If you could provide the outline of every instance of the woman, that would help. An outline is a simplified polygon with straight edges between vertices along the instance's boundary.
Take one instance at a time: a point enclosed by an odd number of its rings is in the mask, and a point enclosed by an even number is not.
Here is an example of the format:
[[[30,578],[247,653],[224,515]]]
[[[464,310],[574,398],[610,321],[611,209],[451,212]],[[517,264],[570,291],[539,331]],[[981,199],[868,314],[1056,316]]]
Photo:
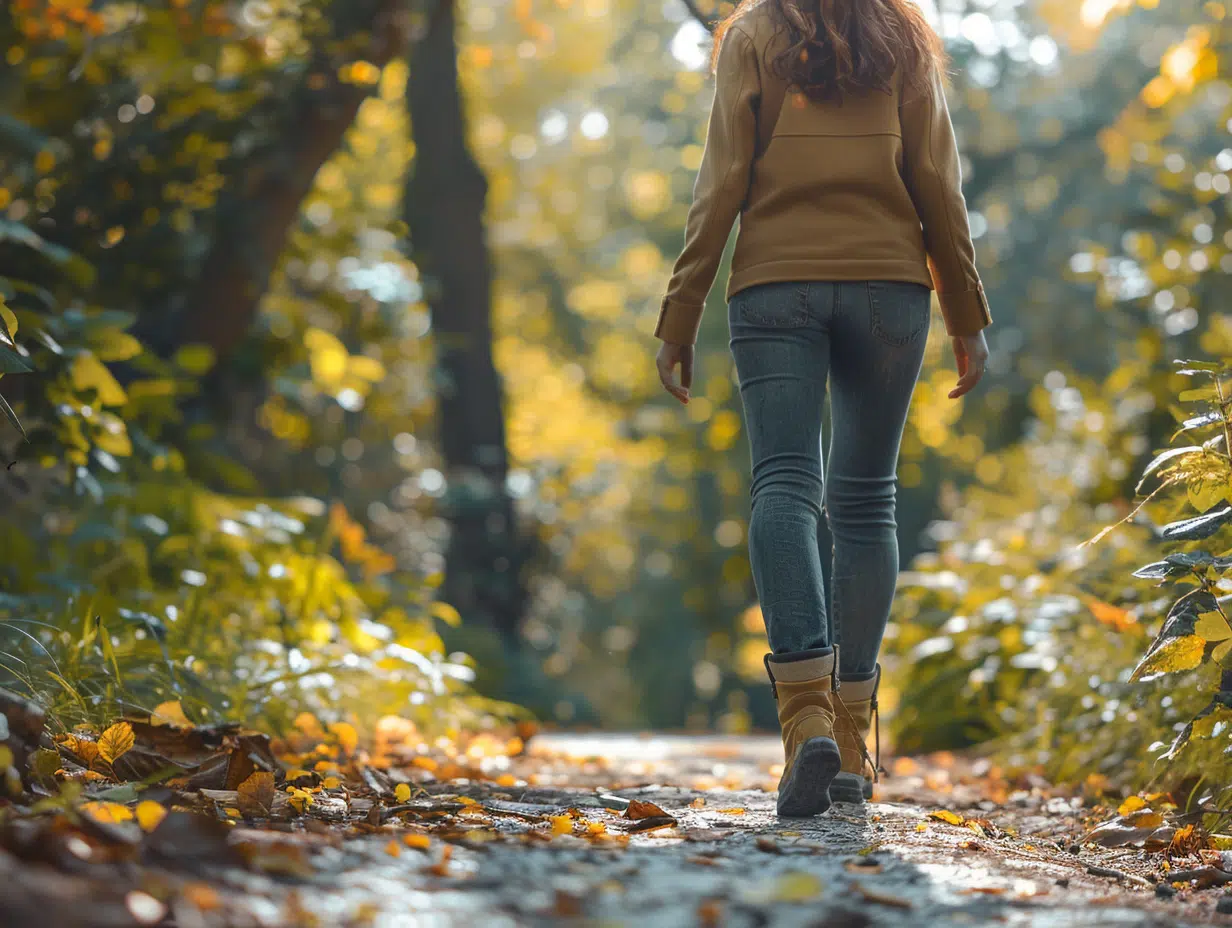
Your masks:
[[[870,794],[877,767],[864,745],[874,718],[880,670],[877,659],[899,571],[895,515],[896,464],[911,395],[920,371],[935,288],[961,377],[949,397],[966,395],[982,377],[989,350],[982,332],[992,319],[975,265],[956,144],[943,89],[944,56],[938,38],[911,0],[744,0],[717,30],[713,66],[717,87],[684,243],[654,331],[662,343],[656,363],[665,389],[687,404],[700,317],[733,222],[741,218],[727,291],[729,324],[752,458],[750,560],[772,652],[765,658],[782,728],[786,759],[777,801],[779,815],[819,815],[834,801],[860,802]],[[830,641],[818,537],[823,502],[834,541],[830,607],[837,641]],[[830,387],[832,430],[824,495],[819,433],[827,379]]]

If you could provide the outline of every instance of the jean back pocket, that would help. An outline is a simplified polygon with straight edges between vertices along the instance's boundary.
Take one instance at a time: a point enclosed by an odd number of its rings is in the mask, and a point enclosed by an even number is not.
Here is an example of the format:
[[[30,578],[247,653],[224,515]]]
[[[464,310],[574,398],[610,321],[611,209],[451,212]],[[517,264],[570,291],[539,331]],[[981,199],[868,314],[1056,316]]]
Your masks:
[[[904,346],[915,342],[928,329],[931,313],[931,292],[929,288],[919,283],[890,281],[869,281],[867,285],[870,310],[870,325],[872,333],[887,344],[894,346]]]
[[[808,284],[804,282],[777,282],[755,285],[744,289],[733,295],[729,307],[729,317],[731,321],[754,326],[777,328],[792,328],[805,326],[809,320],[808,297]]]

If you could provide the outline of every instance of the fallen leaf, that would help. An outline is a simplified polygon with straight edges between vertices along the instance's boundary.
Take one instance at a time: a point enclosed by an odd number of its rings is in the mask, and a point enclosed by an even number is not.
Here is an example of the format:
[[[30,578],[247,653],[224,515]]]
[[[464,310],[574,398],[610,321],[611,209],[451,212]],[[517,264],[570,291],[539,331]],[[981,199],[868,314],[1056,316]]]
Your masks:
[[[142,830],[148,832],[154,830],[166,815],[167,811],[160,803],[150,800],[144,800],[137,805],[135,811],[135,817]]]
[[[700,903],[696,912],[699,928],[718,928],[722,923],[723,908],[720,900],[710,899]]]
[[[781,875],[775,882],[772,900],[780,902],[806,902],[815,899],[822,893],[824,886],[820,878],[810,873],[799,871],[793,871]]]
[[[638,820],[647,818],[668,816],[668,813],[658,806],[653,803],[633,799],[623,813],[623,817],[627,819]]]
[[[432,839],[429,835],[419,834],[408,834],[403,837],[403,842],[406,846],[418,849],[425,850],[429,849],[432,843]]]
[[[273,808],[275,786],[273,773],[258,771],[244,780],[237,788],[237,804],[242,814],[249,818],[269,817]]]
[[[327,777],[322,781],[322,788],[327,789],[337,789],[341,784],[341,780],[335,776]]]
[[[880,873],[883,869],[882,863],[865,857],[859,857],[844,862],[844,867],[847,871],[855,873],[872,874]]]
[[[912,903],[903,897],[867,888],[858,882],[852,881],[850,885],[851,889],[860,895],[865,901],[902,909],[913,909]]]
[[[774,854],[782,854],[783,850],[774,839],[762,836],[758,838],[755,843],[757,849],[764,852]]]
[[[572,817],[567,815],[552,816],[548,818],[551,823],[551,830],[553,835],[559,835],[572,834],[574,821]]]
[[[401,846],[397,840],[391,839],[386,845],[384,849],[386,854],[392,857],[399,857],[401,853]]]
[[[981,886],[975,887],[968,887],[959,891],[963,894],[972,895],[980,894],[985,895],[1000,895],[1006,892],[1005,888],[1001,887]]]
[[[747,813],[744,807],[732,807],[730,808],[718,809],[716,811],[722,814],[733,815],[743,815]]]
[[[193,723],[186,717],[179,699],[162,703],[155,707],[151,715],[150,720],[153,725],[165,726],[179,728],[193,728]]]
[[[690,808],[697,809],[704,808],[705,804],[705,799],[701,797],[697,797],[689,803]]]
[[[963,824],[965,820],[961,815],[948,810],[940,810],[929,813],[928,818],[944,822],[952,825],[959,826]]]
[[[352,755],[358,747],[359,740],[358,733],[354,727],[348,723],[342,722],[329,723],[328,729],[334,736],[345,754]]]
[[[1118,808],[1118,815],[1124,816],[1146,807],[1147,803],[1143,798],[1133,795],[1124,800]]]
[[[412,792],[410,786],[406,783],[398,783],[395,788],[395,797],[398,802],[405,802],[409,800]]]
[[[624,831],[631,834],[642,833],[673,827],[678,823],[673,817],[665,815],[643,819],[632,822],[625,826]]]
[[[1145,843],[1163,824],[1163,815],[1148,808],[1142,808],[1099,825],[1083,838],[1084,842],[1091,842],[1108,848]],[[1171,841],[1172,835],[1169,833],[1167,843]]]
[[[135,737],[131,725],[127,722],[121,721],[111,726],[102,733],[98,740],[98,756],[111,765],[120,757],[132,749],[135,743]]]
[[[134,812],[126,806],[118,803],[102,801],[93,801],[82,804],[81,809],[97,821],[111,824],[127,822],[133,820]]]

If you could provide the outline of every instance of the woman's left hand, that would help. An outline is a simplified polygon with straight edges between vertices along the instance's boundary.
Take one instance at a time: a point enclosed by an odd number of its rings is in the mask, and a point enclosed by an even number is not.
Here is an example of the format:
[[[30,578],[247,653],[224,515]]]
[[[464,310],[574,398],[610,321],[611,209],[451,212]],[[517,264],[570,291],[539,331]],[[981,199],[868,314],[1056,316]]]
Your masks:
[[[657,354],[656,363],[660,379],[665,389],[685,405],[689,402],[694,364],[694,345],[679,345],[664,341]],[[681,368],[680,384],[675,383],[674,370],[678,363]]]

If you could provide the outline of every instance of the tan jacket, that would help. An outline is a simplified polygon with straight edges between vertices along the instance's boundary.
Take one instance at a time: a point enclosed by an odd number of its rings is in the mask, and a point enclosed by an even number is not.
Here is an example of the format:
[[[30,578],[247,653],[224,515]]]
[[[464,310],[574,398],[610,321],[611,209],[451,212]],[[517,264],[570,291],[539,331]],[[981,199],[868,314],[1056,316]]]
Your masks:
[[[930,94],[914,93],[896,78],[894,94],[872,91],[834,103],[817,104],[786,88],[766,67],[766,48],[777,39],[767,6],[755,7],[733,25],[723,41],[717,64],[716,87],[705,148],[686,225],[685,242],[662,304],[655,335],[668,342],[692,344],[732,226],[739,215],[740,225],[726,296],[760,283],[803,280],[888,280],[916,282],[937,290],[947,330],[951,335],[973,335],[992,322],[977,269],[961,182],[960,159],[940,76],[935,74]],[[769,125],[757,123],[761,99],[783,99],[771,140],[761,155],[757,138],[769,136]]]

